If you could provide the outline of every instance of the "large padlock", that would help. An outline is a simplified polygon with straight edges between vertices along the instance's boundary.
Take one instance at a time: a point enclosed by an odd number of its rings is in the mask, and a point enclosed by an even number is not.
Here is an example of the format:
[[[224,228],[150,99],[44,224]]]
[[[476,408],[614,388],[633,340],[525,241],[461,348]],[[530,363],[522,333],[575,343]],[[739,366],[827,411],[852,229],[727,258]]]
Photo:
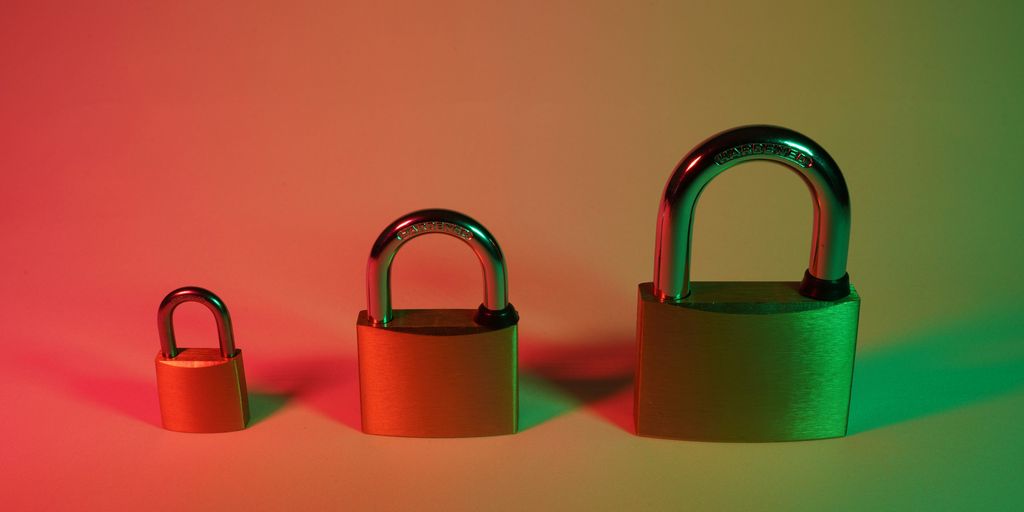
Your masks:
[[[796,132],[775,126],[747,126],[720,133],[701,143],[681,160],[668,182],[659,209],[653,282],[639,284],[638,305],[638,367],[635,378],[635,422],[638,435],[708,441],[785,441],[845,436],[848,420],[860,301],[846,272],[851,216],[847,186],[837,164],[816,142]],[[702,190],[716,176],[734,165],[751,160],[767,160],[781,163],[797,172],[811,191],[814,209],[813,237],[809,268],[800,282],[690,282],[689,265],[695,207]]]
[[[169,430],[184,432],[224,432],[244,429],[249,419],[249,405],[241,350],[235,348],[232,326],[226,305],[213,292],[197,287],[185,287],[173,291],[161,302],[158,312],[158,324],[161,348],[155,359],[159,400],[163,426]],[[177,348],[173,326],[173,312],[179,304],[191,301],[199,302],[211,310],[215,316],[219,340],[219,348]]]
[[[518,314],[508,300],[506,263],[497,241],[482,225],[467,216],[450,210],[432,209],[413,212],[398,219],[385,228],[372,247],[366,270],[368,309],[360,312],[357,321],[357,334],[362,430],[370,434],[417,437],[462,437],[495,435],[516,433],[518,424],[517,335]],[[484,300],[478,309],[431,309],[391,310],[390,268],[399,248],[414,237],[431,233],[441,233],[460,239],[471,247],[481,262],[484,280]]]

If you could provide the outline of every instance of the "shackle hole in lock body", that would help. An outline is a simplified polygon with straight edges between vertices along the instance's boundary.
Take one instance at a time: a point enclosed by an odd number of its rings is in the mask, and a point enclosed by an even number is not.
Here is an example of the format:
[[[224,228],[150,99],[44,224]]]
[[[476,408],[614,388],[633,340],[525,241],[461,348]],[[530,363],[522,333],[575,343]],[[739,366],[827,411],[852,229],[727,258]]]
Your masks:
[[[223,358],[227,359],[235,356],[237,352],[235,345],[230,315],[225,304],[217,295],[210,291],[199,287],[190,286],[177,289],[169,293],[163,300],[158,309],[158,325],[161,347],[161,354],[166,358],[175,358],[180,352],[177,346],[173,323],[173,314],[177,307],[186,302],[197,302],[204,305],[213,313],[217,328],[220,351]]]
[[[371,325],[386,326],[393,318],[391,298],[391,267],[399,249],[410,240],[424,234],[441,233],[460,239],[474,251],[482,267],[484,288],[483,302],[478,308],[474,321],[480,325],[496,328],[515,324],[518,320],[518,314],[508,300],[507,268],[502,251],[492,234],[477,221],[459,212],[441,209],[424,209],[404,215],[387,226],[378,237],[371,250],[367,265],[366,276],[368,306],[367,311]]]
[[[690,294],[690,261],[696,205],[703,190],[715,177],[735,165],[752,160],[766,160],[782,164],[797,173],[811,192],[814,215],[810,262],[800,286],[800,295],[819,300],[838,300],[850,294],[849,279],[846,269],[851,221],[850,199],[845,181],[838,166],[828,153],[810,138],[789,129],[766,125],[752,125],[725,131],[711,137],[690,151],[679,163],[666,185],[659,208],[653,286],[655,295],[661,302],[679,302]]]

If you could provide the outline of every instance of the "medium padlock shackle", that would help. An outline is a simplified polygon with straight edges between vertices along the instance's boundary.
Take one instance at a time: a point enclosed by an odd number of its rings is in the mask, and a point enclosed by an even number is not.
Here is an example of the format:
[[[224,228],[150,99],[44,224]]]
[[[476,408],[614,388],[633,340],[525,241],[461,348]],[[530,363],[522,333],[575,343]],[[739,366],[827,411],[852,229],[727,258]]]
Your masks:
[[[751,125],[728,130],[713,136],[698,145],[681,160],[667,183],[659,209],[653,285],[655,296],[662,302],[677,302],[689,295],[691,242],[696,203],[705,186],[715,177],[732,166],[750,160],[768,160],[784,164],[798,173],[811,191],[814,208],[813,235],[809,265],[800,287],[801,295],[820,300],[835,300],[849,295],[849,277],[846,270],[851,222],[851,205],[847,187],[838,165],[824,149],[808,137],[786,128],[767,125]]]
[[[501,327],[514,324],[519,320],[513,306],[508,303],[507,269],[502,251],[492,234],[477,221],[461,213],[443,209],[424,209],[404,215],[387,226],[373,244],[367,264],[366,277],[369,319],[373,325],[385,325],[393,319],[391,300],[390,271],[392,263],[399,249],[408,241],[420,235],[432,233],[443,233],[457,238],[468,244],[476,254],[482,266],[484,282],[484,299],[478,310],[475,320],[478,324],[493,327]]]
[[[222,357],[227,358],[233,357],[236,353],[230,316],[225,304],[218,296],[208,290],[198,287],[182,287],[171,292],[163,299],[158,310],[158,325],[162,355],[166,358],[172,358],[177,356],[179,352],[177,348],[173,326],[173,312],[181,304],[187,302],[198,302],[206,306],[214,315],[217,326],[219,343]]]

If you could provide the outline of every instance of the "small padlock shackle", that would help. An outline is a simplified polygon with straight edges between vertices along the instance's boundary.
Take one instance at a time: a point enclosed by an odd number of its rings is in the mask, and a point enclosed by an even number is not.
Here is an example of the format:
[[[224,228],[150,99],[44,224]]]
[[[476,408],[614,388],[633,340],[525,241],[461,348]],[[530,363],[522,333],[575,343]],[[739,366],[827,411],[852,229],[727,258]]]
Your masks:
[[[390,272],[392,263],[400,247],[413,238],[427,233],[441,233],[456,237],[469,245],[477,256],[482,266],[484,282],[484,299],[478,310],[475,321],[479,324],[496,328],[514,324],[518,321],[518,315],[512,305],[508,303],[507,270],[503,254],[495,238],[477,221],[461,213],[443,209],[426,209],[410,213],[399,218],[385,228],[374,243],[367,264],[366,277],[369,318],[373,325],[385,325],[393,319],[391,300]]]
[[[824,149],[808,137],[786,128],[767,125],[753,125],[727,130],[709,138],[690,151],[679,163],[667,183],[659,209],[653,285],[655,296],[663,302],[679,301],[689,294],[690,253],[695,207],[701,192],[712,179],[730,167],[749,160],[769,160],[784,164],[798,173],[811,191],[814,209],[814,224],[809,266],[799,289],[802,295],[819,300],[835,300],[849,295],[849,278],[846,270],[851,222],[851,205],[847,187],[838,165]]]
[[[233,357],[236,353],[230,316],[225,304],[218,296],[208,290],[198,287],[182,287],[171,292],[163,299],[158,310],[158,325],[162,355],[166,358],[172,358],[178,355],[172,319],[174,310],[181,304],[185,302],[198,302],[206,306],[214,314],[217,326],[219,343],[222,357],[227,358]]]

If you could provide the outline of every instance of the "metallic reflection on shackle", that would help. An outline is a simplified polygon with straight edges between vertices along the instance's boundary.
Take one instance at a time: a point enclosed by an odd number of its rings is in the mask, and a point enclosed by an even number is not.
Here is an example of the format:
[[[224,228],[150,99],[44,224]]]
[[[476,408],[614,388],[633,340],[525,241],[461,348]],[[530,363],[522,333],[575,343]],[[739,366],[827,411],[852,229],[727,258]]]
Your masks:
[[[813,234],[809,267],[801,287],[801,294],[821,300],[834,300],[850,294],[846,269],[851,221],[850,199],[846,184],[838,166],[828,153],[811,139],[797,132],[777,126],[754,125],[733,129],[714,135],[697,146],[680,161],[667,184],[659,207],[654,276],[654,294],[661,302],[676,302],[688,297],[690,278],[690,252],[696,203],[705,186],[715,177],[736,164],[751,160],[767,160],[781,163],[797,172],[811,191],[814,209]]]
[[[484,297],[482,307],[491,312],[502,312],[509,308],[507,285],[507,270],[502,252],[495,239],[480,223],[465,215],[454,211],[442,209],[426,209],[410,213],[394,221],[383,230],[372,247],[368,261],[366,274],[369,318],[374,325],[384,325],[391,321],[393,314],[391,302],[390,271],[393,260],[401,246],[416,236],[431,233],[442,233],[458,238],[468,244],[476,254],[482,266],[484,281]]]
[[[199,302],[208,308],[214,315],[216,322],[222,358],[232,358],[236,352],[232,326],[229,313],[223,301],[214,293],[203,288],[191,286],[177,289],[166,296],[161,303],[158,310],[158,325],[162,355],[166,358],[175,358],[178,354],[172,319],[174,310],[181,304],[185,302]]]

